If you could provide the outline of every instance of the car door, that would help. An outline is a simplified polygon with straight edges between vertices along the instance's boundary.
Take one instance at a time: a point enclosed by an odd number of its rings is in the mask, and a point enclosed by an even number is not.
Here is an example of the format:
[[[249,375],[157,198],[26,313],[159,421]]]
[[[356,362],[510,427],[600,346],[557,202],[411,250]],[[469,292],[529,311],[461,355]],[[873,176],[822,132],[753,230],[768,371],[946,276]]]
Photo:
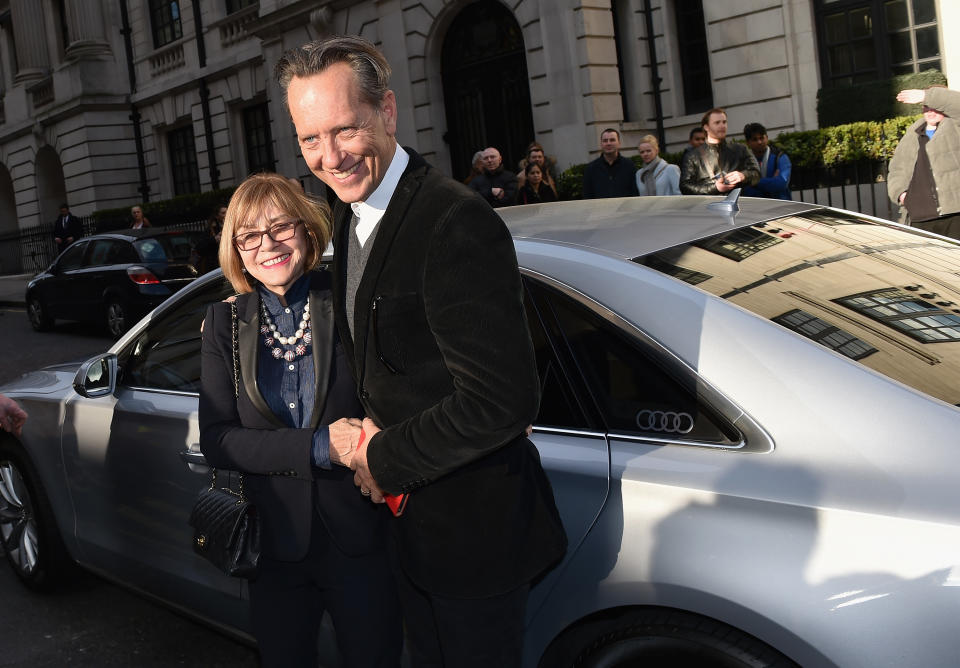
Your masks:
[[[48,311],[52,317],[73,320],[80,319],[83,314],[83,307],[77,301],[82,298],[85,284],[83,275],[84,257],[90,245],[89,241],[79,241],[70,246],[58,259],[53,272],[54,278],[44,282],[44,291],[42,297],[48,306]]]
[[[226,283],[218,277],[156,316],[119,354],[121,372],[115,395],[96,399],[77,397],[67,403],[63,436],[64,460],[75,504],[77,536],[86,558],[93,564],[142,589],[222,622],[242,628],[246,625],[245,607],[236,605],[243,594],[243,581],[226,577],[193,552],[189,514],[199,491],[210,482],[210,473],[200,453],[197,412],[200,371],[201,324],[207,305],[230,293]]]

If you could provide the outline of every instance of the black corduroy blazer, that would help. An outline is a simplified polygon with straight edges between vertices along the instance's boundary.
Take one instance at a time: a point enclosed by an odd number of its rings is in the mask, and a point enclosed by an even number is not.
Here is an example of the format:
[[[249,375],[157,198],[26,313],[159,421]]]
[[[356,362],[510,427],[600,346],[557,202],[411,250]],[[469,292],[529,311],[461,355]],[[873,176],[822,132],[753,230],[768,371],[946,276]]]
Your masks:
[[[336,319],[366,413],[383,429],[370,440],[367,454],[371,471],[380,486],[389,493],[412,493],[403,516],[391,519],[404,572],[422,589],[445,597],[485,597],[507,592],[531,580],[562,557],[567,544],[550,485],[542,469],[537,449],[523,434],[538,412],[539,386],[533,350],[523,308],[521,283],[512,238],[502,220],[479,195],[435,170],[409,148],[410,159],[378,227],[356,295],[354,314],[355,339],[351,339],[343,301],[351,208],[339,202],[335,209],[335,255],[332,270]]]

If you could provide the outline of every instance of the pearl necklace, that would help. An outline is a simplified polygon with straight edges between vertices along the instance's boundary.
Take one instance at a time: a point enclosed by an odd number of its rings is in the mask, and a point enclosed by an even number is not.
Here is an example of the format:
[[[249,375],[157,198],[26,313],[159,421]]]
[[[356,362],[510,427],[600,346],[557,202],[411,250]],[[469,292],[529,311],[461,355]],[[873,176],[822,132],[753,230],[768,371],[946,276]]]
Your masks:
[[[280,335],[277,331],[277,327],[272,321],[264,303],[260,301],[262,324],[259,332],[265,336],[264,344],[271,352],[273,358],[278,359],[282,358],[288,362],[292,362],[296,357],[304,355],[307,350],[307,345],[311,344],[312,337],[309,308],[309,301],[305,304],[303,316],[295,333],[290,336]],[[279,347],[275,347],[275,343],[285,346],[289,345],[295,346],[293,350],[284,350]],[[296,342],[302,339],[302,343]]]

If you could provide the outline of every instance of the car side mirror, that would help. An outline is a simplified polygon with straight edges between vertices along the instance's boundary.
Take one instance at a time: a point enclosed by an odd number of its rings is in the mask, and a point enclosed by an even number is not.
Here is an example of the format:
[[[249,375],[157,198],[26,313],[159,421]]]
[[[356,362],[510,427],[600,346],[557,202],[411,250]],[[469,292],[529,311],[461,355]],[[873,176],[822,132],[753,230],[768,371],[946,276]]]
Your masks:
[[[76,392],[82,396],[89,398],[101,397],[113,394],[116,388],[118,373],[118,359],[116,354],[108,353],[93,358],[83,363],[74,378],[73,385]]]

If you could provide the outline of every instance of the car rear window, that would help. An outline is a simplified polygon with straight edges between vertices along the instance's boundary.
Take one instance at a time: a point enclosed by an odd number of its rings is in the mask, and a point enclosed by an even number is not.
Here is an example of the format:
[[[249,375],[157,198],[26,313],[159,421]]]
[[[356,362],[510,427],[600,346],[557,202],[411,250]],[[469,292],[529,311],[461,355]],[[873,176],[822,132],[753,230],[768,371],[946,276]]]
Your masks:
[[[905,384],[954,405],[960,405],[960,278],[960,243],[933,238],[903,227],[876,222],[851,214],[823,209],[741,228],[637,258],[633,261],[697,286]]]
[[[171,234],[140,239],[133,243],[142,261],[147,262],[153,261],[182,262],[189,262],[199,236],[194,234]]]

